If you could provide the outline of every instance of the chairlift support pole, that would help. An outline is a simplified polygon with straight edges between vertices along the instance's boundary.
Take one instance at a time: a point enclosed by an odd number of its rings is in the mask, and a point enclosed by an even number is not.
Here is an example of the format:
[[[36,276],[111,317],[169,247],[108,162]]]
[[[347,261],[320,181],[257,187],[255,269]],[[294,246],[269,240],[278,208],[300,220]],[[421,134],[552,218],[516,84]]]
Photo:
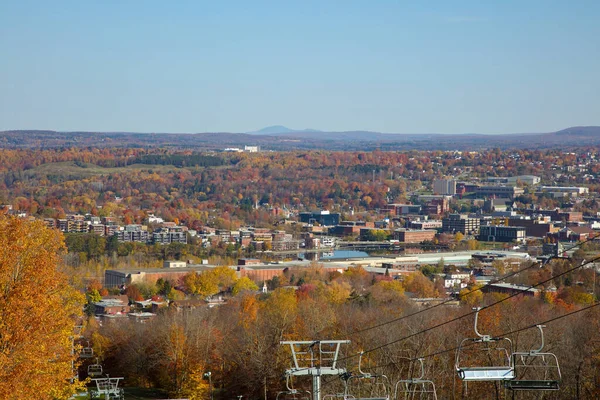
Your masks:
[[[337,368],[337,362],[339,355],[341,344],[349,344],[350,340],[320,340],[318,341],[281,341],[280,344],[285,345],[289,345],[291,351],[293,363],[292,368],[286,370],[286,374],[290,376],[312,376],[312,400],[321,400],[321,375],[340,375],[346,372],[346,368]],[[296,346],[303,346],[307,349],[303,351]]]

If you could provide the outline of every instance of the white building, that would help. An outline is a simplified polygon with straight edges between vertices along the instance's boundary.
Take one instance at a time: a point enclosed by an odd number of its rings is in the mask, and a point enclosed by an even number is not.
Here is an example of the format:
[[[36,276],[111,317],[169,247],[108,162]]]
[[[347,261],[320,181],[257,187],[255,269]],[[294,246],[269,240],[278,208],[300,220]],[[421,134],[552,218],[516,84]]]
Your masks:
[[[585,194],[589,193],[589,188],[585,187],[569,187],[549,186],[542,186],[541,189],[542,192],[553,193],[564,193],[568,194],[573,193],[581,195],[581,194]]]
[[[540,177],[531,175],[521,175],[519,176],[509,177],[508,176],[506,184],[507,183],[511,185],[516,185],[518,180],[519,181],[530,186],[536,185],[540,183],[541,180]]]
[[[187,267],[187,263],[184,261],[165,260],[163,263],[163,268],[183,268]]]
[[[448,273],[444,278],[444,288],[458,288],[462,289],[467,287],[469,281],[471,276],[470,273]]]
[[[320,238],[322,248],[323,247],[335,247],[336,243],[336,238],[334,237],[329,237],[325,236]]]
[[[153,214],[148,214],[148,223],[154,223],[159,224],[164,223],[164,219],[160,217],[158,217]]]

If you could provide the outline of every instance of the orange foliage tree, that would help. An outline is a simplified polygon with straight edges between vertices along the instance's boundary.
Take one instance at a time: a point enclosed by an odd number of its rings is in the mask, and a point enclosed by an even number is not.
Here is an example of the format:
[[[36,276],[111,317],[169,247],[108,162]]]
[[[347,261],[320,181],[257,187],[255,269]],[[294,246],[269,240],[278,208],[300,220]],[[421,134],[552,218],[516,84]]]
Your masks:
[[[42,221],[30,222],[16,218],[2,216],[0,220],[0,309],[0,398],[23,399],[66,399],[77,389],[78,383],[72,384],[69,380],[75,375],[71,365],[75,357],[72,353],[72,338],[74,334],[75,319],[82,314],[83,296],[70,286],[66,275],[59,271],[58,265],[64,246],[61,233],[45,227]]]

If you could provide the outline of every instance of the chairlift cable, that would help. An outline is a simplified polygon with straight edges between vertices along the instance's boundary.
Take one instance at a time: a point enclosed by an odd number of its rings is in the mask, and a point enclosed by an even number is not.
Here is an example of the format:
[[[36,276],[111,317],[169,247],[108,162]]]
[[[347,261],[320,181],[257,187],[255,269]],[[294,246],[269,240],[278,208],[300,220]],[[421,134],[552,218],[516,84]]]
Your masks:
[[[371,349],[363,351],[363,354],[370,353],[428,332],[475,314],[475,310],[462,315],[424,329],[409,335],[375,347]],[[349,335],[353,335],[408,318],[415,315],[431,310],[445,304],[453,300],[446,300],[446,301],[413,313],[384,322],[380,324],[350,333]],[[524,289],[526,291],[537,287],[574,271],[587,265],[600,260],[600,255],[590,260],[584,260],[584,262],[561,273],[539,282]],[[510,295],[486,306],[481,307],[480,311],[490,308],[507,300],[523,294],[519,292]],[[536,262],[531,265],[501,278],[499,278],[499,281],[506,279],[531,268],[543,265],[543,262]],[[564,251],[566,252],[596,239],[598,237],[593,237],[578,242]],[[493,283],[491,282],[484,286],[474,289],[463,295],[466,296],[474,292],[478,291]],[[337,362],[348,360],[358,356],[354,354],[345,357],[339,358]],[[550,259],[559,258],[556,256],[552,256]],[[332,382],[330,381],[322,382],[325,384]]]
[[[600,301],[593,304],[581,308],[550,319],[532,324],[497,335],[499,337],[505,337],[534,328],[538,325],[545,325],[561,319],[569,317],[575,314],[589,310],[600,305]],[[420,359],[425,359],[451,352],[457,351],[461,346],[456,346],[451,348],[446,349],[420,356],[407,359],[410,361],[417,361]],[[395,364],[395,362],[390,362],[390,363],[369,367],[372,369],[382,368],[391,366]],[[322,385],[330,384],[335,380],[333,379],[328,381],[324,381]]]
[[[459,320],[476,313],[476,311],[471,311],[461,316],[453,318],[449,320],[427,328],[420,331],[382,345],[377,346],[371,349],[363,351],[365,353],[369,353],[386,347],[430,331]],[[592,259],[556,275],[550,277],[526,288],[525,290],[530,290],[574,271],[581,268],[586,265],[593,263],[600,260],[600,256],[599,256]],[[510,295],[488,305],[481,307],[481,310],[485,310],[522,294],[521,291]],[[348,357],[337,360],[342,361],[350,358],[353,356],[348,356]]]
[[[447,304],[454,301],[454,299],[449,299],[431,306],[397,318],[368,327],[357,330],[348,334],[351,336],[384,326],[396,322],[400,321],[425,312]],[[502,281],[534,267],[543,265],[543,262],[537,261],[530,265],[501,277],[494,279],[479,287],[473,289],[459,296],[459,298],[467,296],[491,285]],[[571,250],[597,238],[595,237],[591,238],[588,238],[564,250],[564,252]],[[558,258],[556,256],[552,256],[550,259]]]
[[[384,344],[380,345],[368,350],[364,350],[363,354],[370,353],[411,338],[457,321],[469,316],[473,315],[478,311],[471,311],[460,316],[459,316],[409,335]],[[552,276],[533,285],[529,286],[526,290],[532,289],[538,286],[542,285],[555,279],[570,273],[587,265],[600,260],[600,255],[588,261],[586,261],[559,274]],[[481,307],[479,311],[487,309],[492,307],[517,296],[522,295],[522,293],[518,292],[501,299],[486,306]],[[338,362],[347,360],[356,357],[356,354],[338,359]],[[600,304],[599,302],[593,305],[576,311],[576,313]],[[551,321],[561,318],[560,317],[556,317],[548,321]],[[529,329],[532,327],[528,326],[527,328],[522,328],[521,330]],[[511,333],[516,333],[518,330]],[[563,316],[570,315],[570,313]],[[324,382],[325,384],[329,382]]]

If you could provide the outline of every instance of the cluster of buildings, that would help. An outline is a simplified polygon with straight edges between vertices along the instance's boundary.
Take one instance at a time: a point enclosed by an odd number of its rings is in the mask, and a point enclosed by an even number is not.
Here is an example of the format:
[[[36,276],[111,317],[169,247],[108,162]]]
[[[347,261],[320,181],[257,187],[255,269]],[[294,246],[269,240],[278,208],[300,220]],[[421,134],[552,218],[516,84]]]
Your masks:
[[[567,196],[571,199],[587,195],[589,191],[588,187],[568,186],[540,186],[541,179],[530,174],[512,177],[488,178],[475,183],[460,181],[456,179],[436,179],[431,182],[432,192],[412,195],[412,203],[390,203],[371,212],[370,216],[381,219],[373,221],[371,217],[364,220],[343,221],[340,213],[325,210],[298,213],[296,223],[303,225],[303,233],[294,235],[283,230],[249,227],[233,230],[204,227],[197,232],[150,214],[148,216],[148,225],[134,224],[120,224],[116,218],[74,214],[58,219],[46,218],[45,223],[66,233],[91,233],[107,237],[115,237],[121,242],[132,242],[157,244],[188,243],[188,236],[197,236],[201,244],[208,247],[222,243],[227,245],[231,244],[259,251],[294,251],[302,248],[315,249],[335,247],[338,239],[381,240],[383,230],[387,239],[404,243],[419,243],[431,241],[440,233],[460,234],[483,241],[508,242],[522,242],[527,238],[550,238],[557,241],[578,239],[593,236],[600,223],[584,220],[582,213],[569,210],[516,209],[515,199],[524,193],[523,185],[529,185],[528,193],[537,193],[552,197],[562,197]],[[457,207],[457,201],[465,202],[464,196],[468,192],[470,205],[466,212]],[[291,214],[286,210],[272,209],[274,215],[282,215],[285,222]],[[247,145],[244,151],[259,151],[257,147]],[[463,211],[451,213],[451,209]]]
[[[436,265],[441,262],[453,266],[438,274],[447,293],[455,293],[474,281],[488,282],[497,273],[491,263],[499,261],[505,264],[520,263],[531,259],[528,253],[503,251],[490,252],[465,251],[446,253],[427,253],[411,255],[380,257],[360,257],[341,260],[324,261],[319,264],[325,271],[342,272],[349,268],[362,267],[369,273],[376,275],[386,275],[396,279],[402,279],[418,270],[421,265]],[[123,288],[136,283],[154,283],[159,279],[179,282],[181,277],[191,272],[203,272],[215,267],[206,263],[198,264],[182,261],[165,261],[163,268],[135,270],[105,270],[104,287],[113,288],[118,287]],[[244,258],[238,260],[237,265],[228,267],[236,271],[238,277],[247,277],[266,289],[265,282],[286,273],[293,274],[296,269],[306,268],[312,265],[309,260],[301,260],[274,262],[264,262],[258,259]],[[98,304],[97,313],[103,314],[120,313],[124,314],[130,311],[125,302],[116,303],[111,299],[107,304],[104,300]],[[501,292],[519,291],[524,289],[510,283],[507,287],[497,288]],[[464,269],[475,260],[478,260],[478,268]]]
[[[50,218],[45,218],[44,223],[49,227],[56,228],[65,233],[93,233],[100,236],[109,237],[117,237],[119,242],[132,242],[156,244],[187,243],[187,235],[189,231],[187,227],[178,225],[173,222],[164,222],[162,219],[151,216],[152,222],[158,223],[158,227],[152,230],[146,225],[135,224],[119,225],[116,218],[112,217],[99,217],[90,215],[70,214],[63,218],[58,219]]]
[[[252,248],[257,251],[291,251],[299,249],[303,241],[299,239],[295,239],[292,234],[287,233],[282,230],[275,230],[266,228],[246,227],[235,230],[219,229],[208,227],[204,227],[197,232],[197,236],[201,241],[205,247],[215,246],[220,243],[236,245],[238,244],[243,248]]]
[[[256,153],[260,151],[260,146],[255,146],[245,145],[243,149],[235,147],[236,148],[226,148],[222,150],[225,152],[235,152],[242,153],[240,152]]]
[[[476,196],[481,197],[493,197],[513,199],[524,194],[526,190],[521,186],[526,185],[532,189],[531,192],[537,195],[547,195],[554,198],[575,197],[589,193],[589,188],[580,186],[540,186],[541,178],[533,175],[522,175],[511,177],[488,177],[482,182],[471,182],[459,181],[452,179],[435,179],[432,183],[433,195],[462,196],[468,193],[472,193]]]
[[[340,221],[340,214],[324,211],[299,213],[299,222],[309,226],[311,231],[336,237],[357,238],[364,240],[373,236],[368,233],[373,230],[385,230],[394,241],[409,243],[431,241],[439,233],[457,233],[483,241],[521,243],[527,238],[549,238],[554,241],[567,240],[575,240],[596,235],[595,230],[600,228],[600,222],[585,221],[581,212],[557,209],[546,210],[538,209],[517,209],[514,199],[526,193],[522,186],[529,185],[529,193],[555,198],[569,197],[569,199],[577,199],[590,193],[588,187],[570,186],[540,186],[541,178],[531,175],[522,175],[512,177],[488,178],[476,183],[462,182],[452,179],[436,179],[432,181],[432,194],[413,195],[413,203],[391,203],[375,210],[378,215],[386,217],[379,221]],[[451,213],[451,204],[469,193],[469,201],[478,211]]]

